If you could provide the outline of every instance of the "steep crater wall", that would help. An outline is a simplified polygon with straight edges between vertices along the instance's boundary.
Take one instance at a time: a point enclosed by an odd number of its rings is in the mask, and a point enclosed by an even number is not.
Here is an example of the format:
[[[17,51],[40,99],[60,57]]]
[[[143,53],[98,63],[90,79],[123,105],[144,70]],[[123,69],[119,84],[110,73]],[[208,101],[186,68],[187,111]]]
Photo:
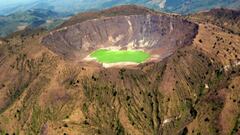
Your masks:
[[[75,58],[79,59],[84,57],[94,50],[99,48],[115,46],[125,49],[129,48],[134,49],[143,49],[147,51],[152,53],[161,55],[162,58],[167,56],[173,53],[177,49],[186,45],[190,45],[198,31],[198,25],[195,24],[176,16],[160,15],[132,15],[128,16],[119,16],[103,18],[96,19],[90,20],[70,26],[62,28],[52,32],[48,35],[42,39],[42,43],[54,52],[62,56],[69,58]]]

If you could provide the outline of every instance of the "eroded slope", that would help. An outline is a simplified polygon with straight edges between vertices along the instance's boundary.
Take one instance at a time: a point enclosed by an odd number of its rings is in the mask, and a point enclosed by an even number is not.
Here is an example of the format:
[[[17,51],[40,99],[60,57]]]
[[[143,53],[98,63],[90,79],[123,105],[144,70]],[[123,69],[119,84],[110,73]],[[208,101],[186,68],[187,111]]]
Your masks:
[[[40,39],[48,33],[44,32],[38,32],[34,34],[20,35],[20,34],[5,40],[0,46],[0,88],[1,92],[0,103],[1,108],[0,121],[1,134],[49,134],[53,135],[66,134],[76,135],[81,134],[91,135],[96,134],[130,134],[134,135],[155,134],[162,134],[166,135],[173,134],[191,134],[195,135],[202,134],[209,134],[213,135],[224,134],[231,134],[235,135],[239,134],[240,94],[239,81],[240,71],[239,56],[240,48],[238,44],[240,40],[240,36],[229,33],[226,33],[225,30],[211,24],[200,24],[198,33],[192,44],[179,49],[169,57],[160,62],[153,62],[141,64],[134,68],[105,68],[89,63],[77,63],[63,59],[39,43]]]
[[[159,14],[150,14],[146,15],[141,15],[119,16],[103,18],[96,19],[90,20],[80,23],[65,27],[52,32],[47,36],[43,38],[42,43],[47,46],[50,50],[62,56],[69,58],[80,59],[80,60],[91,52],[99,48],[116,46],[125,49],[143,49],[151,52],[159,54],[161,58],[164,58],[172,53],[179,48],[191,44],[197,32],[198,26],[195,24],[176,16],[163,15]]]

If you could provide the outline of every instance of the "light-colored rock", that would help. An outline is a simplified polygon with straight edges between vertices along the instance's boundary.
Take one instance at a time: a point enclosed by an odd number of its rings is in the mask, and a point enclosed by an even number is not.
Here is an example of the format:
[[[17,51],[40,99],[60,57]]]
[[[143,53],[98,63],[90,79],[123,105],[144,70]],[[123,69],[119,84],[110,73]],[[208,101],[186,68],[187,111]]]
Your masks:
[[[43,38],[42,43],[49,48],[54,52],[65,57],[77,57],[77,59],[82,59],[74,55],[79,54],[85,57],[94,50],[101,48],[112,46],[121,47],[119,48],[152,50],[154,51],[158,49],[164,48],[165,52],[164,56],[169,56],[165,54],[170,54],[179,48],[191,44],[197,32],[197,25],[193,23],[187,21],[180,18],[166,15],[154,15],[150,14],[148,15],[134,15],[126,16],[104,17],[96,19],[90,20],[72,25],[73,26],[64,27],[54,31],[47,36]]]

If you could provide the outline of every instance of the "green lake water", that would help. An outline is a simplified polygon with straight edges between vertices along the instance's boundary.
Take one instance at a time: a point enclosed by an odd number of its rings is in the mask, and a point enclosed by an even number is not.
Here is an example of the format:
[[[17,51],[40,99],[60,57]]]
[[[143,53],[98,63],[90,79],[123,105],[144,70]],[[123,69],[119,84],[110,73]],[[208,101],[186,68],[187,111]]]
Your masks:
[[[109,63],[126,62],[132,62],[139,63],[143,62],[149,58],[150,56],[151,55],[143,51],[135,50],[114,50],[100,49],[95,51],[89,56],[96,59],[97,61],[101,63]]]

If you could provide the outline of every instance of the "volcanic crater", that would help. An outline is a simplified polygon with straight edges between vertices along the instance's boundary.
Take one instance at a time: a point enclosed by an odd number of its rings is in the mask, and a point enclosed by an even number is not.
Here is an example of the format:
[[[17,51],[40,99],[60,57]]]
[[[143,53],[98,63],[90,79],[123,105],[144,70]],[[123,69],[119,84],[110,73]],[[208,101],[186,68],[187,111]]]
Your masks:
[[[122,15],[110,17],[101,17],[94,19],[87,20],[83,22],[74,24],[70,26],[65,26],[55,30],[51,32],[46,36],[42,38],[42,43],[52,51],[57,54],[64,57],[64,58],[79,61],[86,61],[86,60],[92,52],[103,48],[107,49],[128,50],[141,50],[151,55],[151,57],[146,61],[159,61],[171,55],[178,49],[184,46],[191,45],[193,40],[198,32],[198,25],[186,20],[181,17],[176,15],[152,13],[153,14],[139,15]]]

